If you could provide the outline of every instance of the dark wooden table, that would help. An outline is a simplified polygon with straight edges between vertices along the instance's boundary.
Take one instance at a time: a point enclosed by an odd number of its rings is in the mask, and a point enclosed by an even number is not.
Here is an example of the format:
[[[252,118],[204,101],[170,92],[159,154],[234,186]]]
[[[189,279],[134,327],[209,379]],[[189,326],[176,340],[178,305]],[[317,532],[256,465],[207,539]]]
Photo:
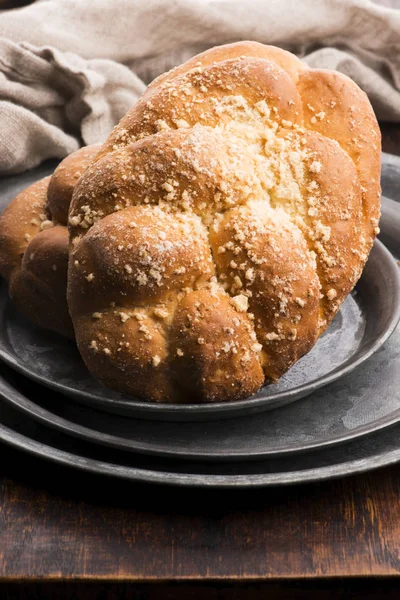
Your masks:
[[[320,484],[243,492],[189,491],[128,484],[82,474],[46,463],[0,445],[0,598],[85,598],[141,598],[193,599],[284,598],[400,598],[400,465],[364,475]],[[383,123],[384,150],[400,153],[400,128]]]

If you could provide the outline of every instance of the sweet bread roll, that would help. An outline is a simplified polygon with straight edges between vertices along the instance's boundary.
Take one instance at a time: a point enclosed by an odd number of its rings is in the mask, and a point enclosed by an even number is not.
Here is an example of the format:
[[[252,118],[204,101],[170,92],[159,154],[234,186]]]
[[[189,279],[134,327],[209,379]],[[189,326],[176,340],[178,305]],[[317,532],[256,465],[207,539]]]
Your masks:
[[[237,400],[253,393],[265,382],[274,382],[314,345],[358,280],[378,231],[380,186],[380,131],[366,95],[349,79],[340,73],[310,69],[287,51],[251,42],[241,42],[207,51],[157,79],[115,129],[76,186],[69,212],[69,231],[72,244],[68,281],[68,301],[79,349],[91,373],[108,387],[157,402],[208,402]]]
[[[35,183],[20,193],[8,206],[0,218],[0,273],[9,283],[9,292],[20,311],[34,323],[69,337],[73,337],[73,330],[66,299],[66,293],[69,247],[69,239],[67,227],[68,209],[74,186],[98,150],[98,146],[91,146],[77,151],[62,161],[51,177],[47,177]]]

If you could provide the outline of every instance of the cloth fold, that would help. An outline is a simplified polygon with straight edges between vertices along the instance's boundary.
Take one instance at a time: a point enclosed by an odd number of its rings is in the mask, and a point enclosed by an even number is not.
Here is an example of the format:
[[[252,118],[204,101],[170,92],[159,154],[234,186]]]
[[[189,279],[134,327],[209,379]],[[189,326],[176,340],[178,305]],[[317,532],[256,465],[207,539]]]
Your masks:
[[[312,67],[337,69],[349,76],[368,93],[378,118],[400,122],[400,11],[379,6],[367,0],[301,0],[190,0],[120,0],[42,0],[24,8],[0,12],[0,174],[16,173],[35,166],[49,157],[62,158],[82,145],[103,141],[113,127],[142,94],[147,83],[160,73],[213,45],[247,39],[278,45],[298,54]]]

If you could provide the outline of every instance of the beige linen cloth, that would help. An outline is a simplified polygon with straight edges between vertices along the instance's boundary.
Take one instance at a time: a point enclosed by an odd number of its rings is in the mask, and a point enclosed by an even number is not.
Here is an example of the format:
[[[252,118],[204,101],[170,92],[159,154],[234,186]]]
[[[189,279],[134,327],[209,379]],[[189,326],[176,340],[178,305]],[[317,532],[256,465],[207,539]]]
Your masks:
[[[31,168],[50,157],[62,158],[82,145],[103,141],[113,126],[136,101],[152,78],[196,53],[216,44],[248,39],[284,47],[304,58],[313,67],[334,68],[350,76],[367,92],[380,119],[400,121],[400,11],[383,7],[366,0],[42,0],[21,9],[0,11],[0,174],[16,173]]]

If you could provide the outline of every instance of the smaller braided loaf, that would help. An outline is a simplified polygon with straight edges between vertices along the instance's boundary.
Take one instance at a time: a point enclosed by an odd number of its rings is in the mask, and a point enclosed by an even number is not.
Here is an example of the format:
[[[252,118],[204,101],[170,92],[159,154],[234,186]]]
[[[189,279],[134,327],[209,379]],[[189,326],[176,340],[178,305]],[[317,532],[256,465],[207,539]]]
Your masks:
[[[52,176],[40,180],[18,194],[8,206],[0,218],[0,273],[9,283],[9,292],[20,311],[33,322],[45,328],[70,337],[74,336],[73,328],[68,309],[66,297],[67,275],[69,251],[69,240],[67,227],[69,206],[74,188],[78,180],[98,150],[99,146],[91,146],[76,151],[60,163]]]

